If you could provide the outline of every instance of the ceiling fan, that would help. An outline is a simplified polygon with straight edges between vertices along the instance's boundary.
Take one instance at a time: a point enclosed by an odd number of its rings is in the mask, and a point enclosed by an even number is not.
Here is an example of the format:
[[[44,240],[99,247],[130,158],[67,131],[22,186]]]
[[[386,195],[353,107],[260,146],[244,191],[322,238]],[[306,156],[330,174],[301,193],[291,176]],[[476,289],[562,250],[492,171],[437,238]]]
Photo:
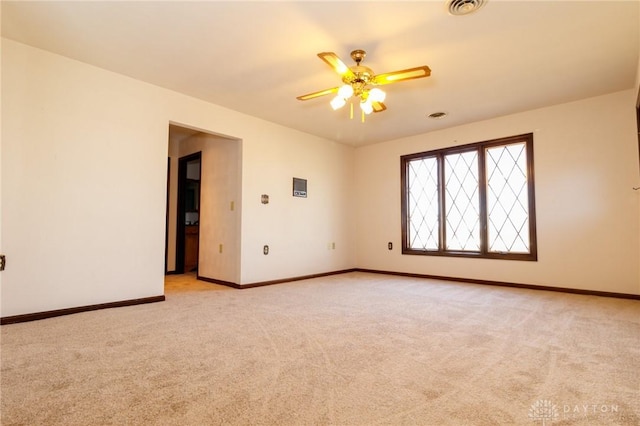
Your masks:
[[[337,94],[330,103],[334,111],[345,105],[347,100],[353,96],[359,98],[364,120],[364,114],[383,111],[387,108],[383,102],[386,96],[384,92],[375,86],[384,85],[401,81],[426,77],[430,76],[431,71],[428,66],[421,66],[377,75],[369,68],[360,64],[366,56],[365,50],[353,50],[350,55],[357,65],[349,67],[333,52],[322,52],[317,55],[340,75],[344,84],[340,86],[311,93],[297,97],[298,100],[307,100],[331,94]],[[353,104],[351,104],[351,115],[353,118]]]

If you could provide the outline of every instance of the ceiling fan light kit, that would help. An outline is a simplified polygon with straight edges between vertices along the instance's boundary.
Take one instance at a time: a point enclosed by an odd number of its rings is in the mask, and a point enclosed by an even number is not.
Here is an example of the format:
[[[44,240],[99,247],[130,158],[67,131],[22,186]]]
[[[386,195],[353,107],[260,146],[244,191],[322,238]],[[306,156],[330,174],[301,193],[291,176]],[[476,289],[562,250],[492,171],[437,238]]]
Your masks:
[[[427,77],[431,74],[429,67],[423,66],[376,75],[371,69],[361,64],[366,55],[366,51],[358,49],[351,52],[351,57],[357,64],[349,68],[334,52],[321,52],[317,56],[330,66],[341,78],[344,85],[311,93],[297,97],[298,100],[307,100],[330,94],[337,94],[330,102],[331,107],[335,110],[342,108],[351,97],[359,98],[363,121],[365,115],[386,110],[384,102],[387,93],[374,86],[388,84],[413,79]],[[351,118],[353,118],[353,104],[351,104]]]

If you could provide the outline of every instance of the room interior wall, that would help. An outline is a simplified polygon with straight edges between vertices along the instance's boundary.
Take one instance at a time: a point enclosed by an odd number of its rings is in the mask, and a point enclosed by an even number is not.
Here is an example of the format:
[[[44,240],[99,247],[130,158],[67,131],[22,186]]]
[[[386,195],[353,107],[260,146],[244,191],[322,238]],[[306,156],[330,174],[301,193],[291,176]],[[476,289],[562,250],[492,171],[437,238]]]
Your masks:
[[[8,316],[162,295],[164,288],[167,145],[169,123],[180,123],[192,128],[241,140],[242,169],[237,172],[242,178],[239,224],[242,228],[239,272],[240,284],[341,270],[354,264],[350,191],[344,180],[351,178],[354,149],[265,121],[7,39],[2,39],[2,223],[3,249],[10,259],[10,267],[3,273],[2,316]],[[306,200],[293,199],[290,192],[292,176],[309,177],[310,195]],[[260,203],[260,194],[269,193],[273,200],[268,206]],[[267,257],[262,254],[263,244],[270,244],[273,250]],[[328,241],[336,241],[336,250],[327,249]]]
[[[349,269],[355,265],[355,251],[353,227],[354,220],[353,148],[335,143],[326,144],[320,140],[284,139],[273,139],[271,134],[265,134],[263,139],[243,140],[243,206],[242,227],[242,258],[248,267],[243,264],[241,282],[246,284],[308,275],[307,263],[311,259],[318,273]],[[307,198],[293,197],[293,177],[307,180]],[[270,196],[268,204],[262,204],[261,199],[262,194]],[[264,245],[269,246],[269,255],[262,254]]]
[[[637,181],[638,155],[634,106],[636,93],[633,89],[594,98],[535,110],[359,148],[356,153],[356,187],[361,188],[357,200],[357,266],[362,268],[450,277],[634,294],[640,294],[640,273],[638,269],[640,242],[638,191],[631,190]],[[538,262],[401,255],[400,170],[400,155],[521,134],[534,133],[534,156],[538,254]],[[375,197],[368,196],[364,188],[375,188]],[[387,250],[387,242],[395,243],[392,251]]]
[[[2,233],[2,198],[2,183],[0,180],[0,254],[3,254]],[[0,134],[0,179],[2,175],[2,138]],[[2,99],[2,68],[1,64],[2,59],[0,54],[0,99]],[[2,129],[2,102],[0,102],[0,129]],[[2,275],[0,272],[0,301],[2,298]],[[2,2],[0,2],[0,20],[2,13]]]
[[[161,151],[154,146],[154,139],[166,138],[166,129],[154,128],[152,115],[139,112],[149,108],[134,86],[124,81],[103,76],[74,62],[2,39],[3,171],[3,246],[12,264],[3,274],[2,316],[12,315],[162,295],[162,266],[157,269],[158,243],[164,240],[164,231],[158,232],[159,218],[157,209],[165,209],[155,181],[166,176],[155,163],[160,159]]]
[[[168,222],[166,228],[166,272],[175,272],[176,264],[176,245],[177,223],[177,197],[178,171],[180,152],[179,153],[180,143],[180,139],[171,139],[171,134],[169,131],[169,139],[168,160],[169,164],[168,189],[169,193],[167,210]]]
[[[240,242],[241,238],[240,215],[242,210],[241,199],[241,141],[217,137],[205,134],[200,134],[191,139],[198,139],[203,146],[202,156],[200,225],[200,242],[198,275],[206,278],[235,283],[240,283]]]
[[[2,237],[2,207],[2,183],[0,179],[0,253],[0,254],[4,254],[3,248]],[[0,54],[0,99],[2,99],[3,88],[2,81],[2,60]],[[0,134],[0,178],[2,177],[2,138]],[[2,120],[2,102],[0,102],[0,129],[4,128],[3,127]],[[2,300],[2,273],[0,273],[0,300]],[[0,2],[0,20],[2,13],[2,2]]]
[[[640,188],[640,117],[636,116],[636,128],[638,143],[638,158],[639,160],[637,177],[634,186],[636,188]],[[638,57],[638,65],[636,75],[635,91],[637,95],[636,100],[636,107],[640,106],[640,48],[639,46]],[[640,236],[639,234],[638,239],[638,254],[637,263],[638,273],[640,277]],[[638,208],[640,211],[640,189],[639,189],[635,191],[636,193],[636,199]],[[640,215],[639,214],[637,218],[638,224],[638,230],[640,235]]]

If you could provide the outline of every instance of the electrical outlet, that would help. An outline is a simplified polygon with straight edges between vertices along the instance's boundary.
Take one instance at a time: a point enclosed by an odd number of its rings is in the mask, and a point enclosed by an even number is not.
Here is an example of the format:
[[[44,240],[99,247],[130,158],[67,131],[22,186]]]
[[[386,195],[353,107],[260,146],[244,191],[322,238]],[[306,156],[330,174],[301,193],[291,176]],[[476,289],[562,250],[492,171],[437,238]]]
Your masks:
[[[335,250],[336,245],[335,242],[332,242],[331,245],[331,249],[334,250]]]
[[[263,253],[264,255],[268,255],[269,253],[269,247],[268,245],[264,245],[263,248]]]
[[[219,253],[223,253],[223,244],[219,244]]]
[[[393,244],[392,242],[388,242],[388,250],[392,250],[393,248]]]
[[[234,211],[235,207],[235,205],[234,201],[231,201],[230,204],[230,210],[233,211]]]

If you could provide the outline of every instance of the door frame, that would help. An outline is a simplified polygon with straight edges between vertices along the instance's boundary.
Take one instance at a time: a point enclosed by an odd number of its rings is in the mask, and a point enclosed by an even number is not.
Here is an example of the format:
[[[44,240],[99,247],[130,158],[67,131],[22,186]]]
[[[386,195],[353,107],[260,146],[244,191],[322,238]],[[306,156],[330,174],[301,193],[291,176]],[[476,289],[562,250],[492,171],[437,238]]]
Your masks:
[[[171,178],[171,157],[168,157],[167,166],[166,196],[165,227],[165,242],[164,265],[164,271],[165,275],[169,273],[168,268],[168,256],[169,238],[169,234],[170,200]]]
[[[187,163],[196,160],[200,161],[200,179],[202,175],[202,151],[198,152],[179,158],[178,163],[177,206],[176,243],[175,274],[183,274],[185,265],[185,221],[186,208],[185,203],[185,193],[187,182]],[[200,184],[198,197],[200,199],[201,186]]]

